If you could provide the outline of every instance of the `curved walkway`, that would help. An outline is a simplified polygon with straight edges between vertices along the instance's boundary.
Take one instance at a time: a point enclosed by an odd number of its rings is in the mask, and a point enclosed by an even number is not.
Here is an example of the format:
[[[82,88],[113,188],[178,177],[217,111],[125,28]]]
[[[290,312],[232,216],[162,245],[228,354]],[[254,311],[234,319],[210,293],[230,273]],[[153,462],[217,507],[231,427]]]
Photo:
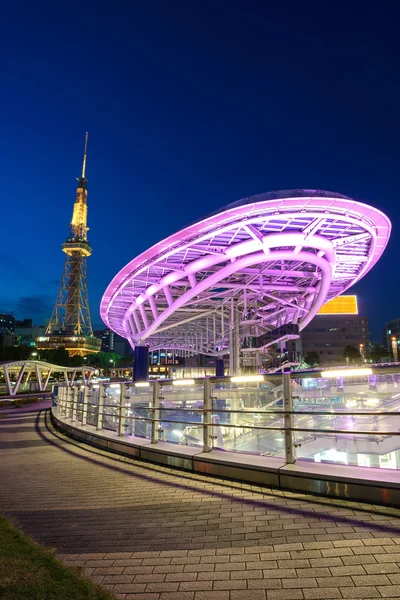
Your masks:
[[[65,564],[83,567],[84,573],[126,600],[261,600],[352,598],[400,598],[400,510],[283,492],[191,474],[111,456],[103,452],[71,441],[51,429],[47,405],[8,412],[0,415],[0,510],[5,516],[14,518],[22,529],[41,543],[55,548]]]

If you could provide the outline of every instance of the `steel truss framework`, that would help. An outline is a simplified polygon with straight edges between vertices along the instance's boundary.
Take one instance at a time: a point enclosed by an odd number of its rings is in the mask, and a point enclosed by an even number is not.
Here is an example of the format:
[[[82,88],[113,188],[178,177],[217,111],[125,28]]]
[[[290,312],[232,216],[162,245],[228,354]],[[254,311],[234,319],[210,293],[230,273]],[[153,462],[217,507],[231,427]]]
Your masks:
[[[47,334],[63,331],[67,332],[71,335],[93,337],[93,332],[91,322],[88,298],[87,271],[86,256],[82,256],[79,251],[72,250],[71,253],[66,255],[61,283],[56,301],[50,321],[46,331]]]
[[[336,193],[314,190],[292,190],[252,196],[229,205],[169,237],[135,258],[117,274],[108,287],[101,302],[101,316],[108,327],[129,340],[132,346],[145,343],[153,350],[163,348],[217,355],[229,349],[233,355],[246,337],[257,336],[288,323],[298,324],[301,330],[311,321],[324,302],[342,293],[364,276],[375,264],[384,250],[389,238],[391,227],[389,219],[377,209]]]
[[[25,361],[12,361],[0,363],[0,374],[3,374],[7,388],[7,391],[10,396],[17,396],[21,383],[27,383],[32,375],[35,375],[39,390],[41,392],[45,391],[50,379],[52,372],[63,373],[65,385],[69,387],[73,386],[75,382],[77,374],[81,375],[83,384],[88,384],[91,377],[95,372],[94,368],[85,366],[81,367],[65,367],[39,361],[23,360]]]

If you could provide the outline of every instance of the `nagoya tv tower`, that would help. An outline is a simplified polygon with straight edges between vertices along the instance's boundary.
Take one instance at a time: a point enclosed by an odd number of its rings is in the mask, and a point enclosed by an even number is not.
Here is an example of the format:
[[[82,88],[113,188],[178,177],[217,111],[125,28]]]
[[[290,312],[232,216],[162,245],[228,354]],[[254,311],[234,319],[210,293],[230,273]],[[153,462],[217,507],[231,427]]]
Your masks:
[[[42,350],[63,347],[67,350],[70,356],[83,356],[100,351],[101,341],[93,336],[88,300],[87,270],[86,261],[92,251],[87,239],[87,180],[85,175],[86,167],[88,133],[86,133],[82,171],[78,184],[70,229],[70,235],[62,246],[62,250],[66,254],[63,273],[60,288],[50,321],[47,327],[45,336],[37,338],[37,348]]]

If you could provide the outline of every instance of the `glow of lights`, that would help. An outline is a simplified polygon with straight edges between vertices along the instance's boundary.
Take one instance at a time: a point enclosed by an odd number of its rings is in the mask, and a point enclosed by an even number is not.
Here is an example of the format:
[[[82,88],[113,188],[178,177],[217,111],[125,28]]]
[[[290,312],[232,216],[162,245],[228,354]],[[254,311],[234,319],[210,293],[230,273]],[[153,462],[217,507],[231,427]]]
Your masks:
[[[140,388],[150,387],[150,383],[148,382],[135,382],[135,387],[140,387],[138,388],[142,387]]]
[[[372,368],[356,368],[354,369],[344,369],[328,371],[321,371],[321,377],[326,378],[348,377],[357,376],[365,376],[372,375]]]
[[[320,454],[322,454],[322,459],[334,462],[344,462],[342,463],[348,464],[347,455],[347,453],[338,451],[335,449],[330,449],[325,451],[324,451]]]
[[[236,376],[229,378],[232,383],[253,382],[263,382],[264,380],[264,376],[262,375],[251,375],[247,376]]]
[[[176,386],[183,386],[194,385],[195,383],[194,379],[184,379],[180,380],[175,380],[171,383]]]
[[[177,436],[181,436],[182,432],[178,430],[173,430],[173,434]]]
[[[357,402],[355,400],[351,400],[347,402],[346,405],[347,408],[352,408],[356,406],[357,406]]]
[[[375,406],[379,404],[379,399],[375,398],[369,398],[365,400],[366,404],[370,406]]]

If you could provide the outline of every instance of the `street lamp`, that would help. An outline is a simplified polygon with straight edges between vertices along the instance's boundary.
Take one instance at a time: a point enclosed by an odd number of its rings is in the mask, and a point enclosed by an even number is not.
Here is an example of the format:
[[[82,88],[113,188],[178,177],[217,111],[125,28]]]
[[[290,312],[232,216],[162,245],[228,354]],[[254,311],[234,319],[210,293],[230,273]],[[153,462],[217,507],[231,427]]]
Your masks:
[[[31,354],[31,358],[32,356],[35,361],[35,357],[39,354],[36,352],[32,352]]]

